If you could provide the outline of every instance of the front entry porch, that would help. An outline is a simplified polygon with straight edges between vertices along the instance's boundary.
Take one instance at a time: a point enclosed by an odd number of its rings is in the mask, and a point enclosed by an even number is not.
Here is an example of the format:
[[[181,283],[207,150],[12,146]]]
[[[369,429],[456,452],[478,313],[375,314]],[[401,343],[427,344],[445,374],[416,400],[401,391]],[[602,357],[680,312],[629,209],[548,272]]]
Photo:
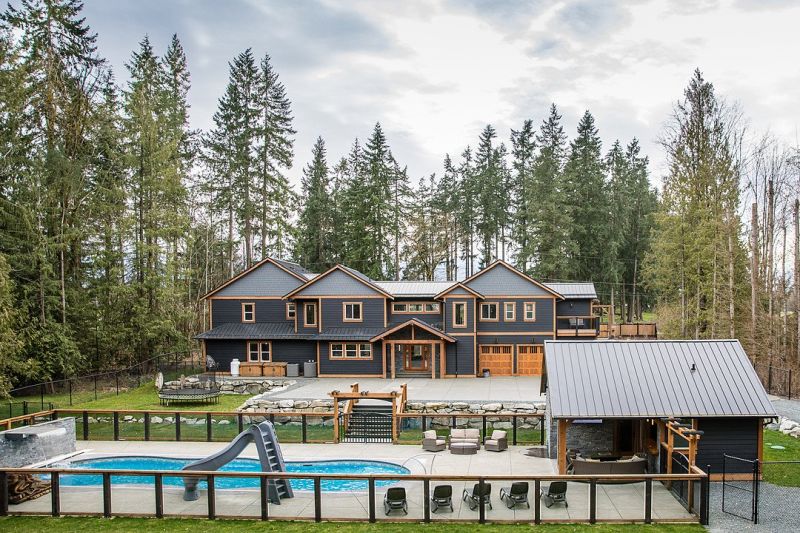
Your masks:
[[[399,324],[372,338],[371,342],[381,342],[384,361],[384,376],[391,379],[399,378],[428,377],[433,379],[445,376],[446,355],[445,342],[455,343],[455,339],[430,324],[414,319]]]

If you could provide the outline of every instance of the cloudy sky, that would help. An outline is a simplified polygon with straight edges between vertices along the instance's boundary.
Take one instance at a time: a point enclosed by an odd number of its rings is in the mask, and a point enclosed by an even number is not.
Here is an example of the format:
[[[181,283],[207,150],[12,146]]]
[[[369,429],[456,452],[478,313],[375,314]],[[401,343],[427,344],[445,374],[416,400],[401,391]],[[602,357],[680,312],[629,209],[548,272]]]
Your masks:
[[[504,140],[529,117],[539,125],[552,101],[558,105],[570,137],[585,108],[595,115],[606,149],[614,139],[639,138],[651,159],[654,184],[663,170],[663,159],[655,140],[695,67],[700,67],[722,96],[741,105],[754,130],[769,130],[789,144],[798,144],[800,71],[796,65],[800,46],[800,0],[653,0],[647,1],[583,0],[554,2],[534,0],[404,0],[400,1],[256,0],[84,0],[87,23],[99,34],[100,53],[111,61],[119,81],[126,81],[124,65],[144,34],[148,34],[157,50],[163,52],[173,32],[178,34],[186,50],[192,76],[190,99],[192,127],[207,128],[228,78],[228,60],[250,46],[258,58],[268,52],[292,101],[297,131],[295,165],[289,174],[295,182],[308,159],[314,138],[321,135],[327,142],[331,161],[345,153],[355,137],[366,138],[377,120],[381,122],[396,156],[415,179],[439,170],[444,153],[456,155],[476,139],[487,122],[495,126]]]

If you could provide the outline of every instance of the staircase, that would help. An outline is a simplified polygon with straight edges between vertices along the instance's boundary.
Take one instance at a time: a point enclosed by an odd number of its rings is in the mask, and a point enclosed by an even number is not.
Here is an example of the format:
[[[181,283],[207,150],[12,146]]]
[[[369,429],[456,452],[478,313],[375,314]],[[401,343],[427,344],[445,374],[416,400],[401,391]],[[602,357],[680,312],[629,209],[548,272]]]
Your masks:
[[[392,410],[391,405],[384,402],[367,403],[369,400],[360,400],[353,408],[351,413],[341,416],[350,418],[344,426],[344,436],[341,442],[360,442],[367,443],[392,442]]]
[[[269,470],[264,469],[265,471],[276,472],[286,472],[285,464],[273,425],[270,423],[262,423],[257,426],[261,435],[263,445],[263,452],[259,449],[259,456],[263,453],[264,457],[260,457],[262,464],[262,470],[265,460],[269,466]],[[280,504],[281,498],[292,498],[293,496],[290,480],[286,479],[272,479],[268,481],[268,492],[270,501],[275,504]]]

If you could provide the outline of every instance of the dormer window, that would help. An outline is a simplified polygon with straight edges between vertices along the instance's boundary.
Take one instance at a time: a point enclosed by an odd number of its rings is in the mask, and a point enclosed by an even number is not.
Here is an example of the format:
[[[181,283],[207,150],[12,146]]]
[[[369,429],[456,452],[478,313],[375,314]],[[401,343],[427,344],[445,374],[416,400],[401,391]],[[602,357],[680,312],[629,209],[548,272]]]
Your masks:
[[[343,302],[343,322],[362,322],[362,302]]]
[[[255,303],[249,302],[247,303],[242,303],[242,323],[255,323]]]

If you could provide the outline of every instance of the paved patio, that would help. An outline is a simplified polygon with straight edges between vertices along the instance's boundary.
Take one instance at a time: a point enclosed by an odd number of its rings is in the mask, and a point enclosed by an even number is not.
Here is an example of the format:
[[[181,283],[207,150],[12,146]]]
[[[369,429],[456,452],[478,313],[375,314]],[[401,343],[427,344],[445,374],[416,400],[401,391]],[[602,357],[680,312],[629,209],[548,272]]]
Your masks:
[[[352,383],[358,382],[361,391],[386,392],[399,389],[404,382],[408,387],[408,397],[410,401],[428,400],[433,401],[500,402],[515,402],[536,403],[545,401],[545,396],[540,393],[541,376],[518,376],[510,377],[448,379],[413,378],[395,379],[365,378],[298,378],[298,383],[285,390],[267,394],[268,398],[285,399],[315,399],[326,398],[332,390],[349,391]]]
[[[554,461],[525,456],[525,447],[511,447],[508,451],[500,453],[482,451],[472,456],[458,456],[443,452],[436,454],[423,452],[419,447],[384,444],[342,444],[336,445],[286,444],[281,447],[288,461],[353,458],[385,460],[403,464],[415,474],[428,473],[443,475],[548,475],[554,472]],[[222,443],[170,442],[95,442],[78,442],[78,448],[90,454],[141,454],[184,457],[205,456],[221,448]],[[599,520],[641,520],[644,515],[644,483],[619,485],[599,485],[597,491],[597,515]],[[324,519],[366,519],[369,515],[368,493],[364,492],[322,493],[322,515]],[[259,493],[252,490],[216,490],[216,509],[218,516],[260,517]],[[114,513],[151,514],[155,512],[153,487],[112,486],[112,509]],[[582,483],[570,483],[567,494],[569,506],[556,505],[549,509],[541,507],[543,520],[586,520],[589,512],[589,485]],[[102,494],[99,487],[61,487],[62,512],[102,512]],[[270,516],[276,518],[314,518],[313,493],[296,490],[295,497],[269,507]],[[692,521],[692,517],[659,482],[653,485],[653,518]],[[197,502],[184,502],[181,489],[164,487],[164,513],[186,516],[207,514],[205,490]],[[492,485],[492,510],[487,511],[488,520],[533,520],[533,510],[525,508],[509,509],[499,500],[499,490],[511,483],[494,481]],[[454,498],[454,513],[443,512],[432,515],[433,520],[452,519],[477,520],[477,510],[472,511],[459,498],[465,486],[473,486],[471,482],[452,482]],[[423,518],[422,482],[401,482],[408,494],[409,519]],[[45,497],[10,508],[11,512],[49,513],[50,497]],[[385,490],[377,488],[376,503],[378,520],[384,517],[382,503]],[[257,457],[255,448],[251,444],[242,457]],[[431,484],[448,484],[444,481]]]

